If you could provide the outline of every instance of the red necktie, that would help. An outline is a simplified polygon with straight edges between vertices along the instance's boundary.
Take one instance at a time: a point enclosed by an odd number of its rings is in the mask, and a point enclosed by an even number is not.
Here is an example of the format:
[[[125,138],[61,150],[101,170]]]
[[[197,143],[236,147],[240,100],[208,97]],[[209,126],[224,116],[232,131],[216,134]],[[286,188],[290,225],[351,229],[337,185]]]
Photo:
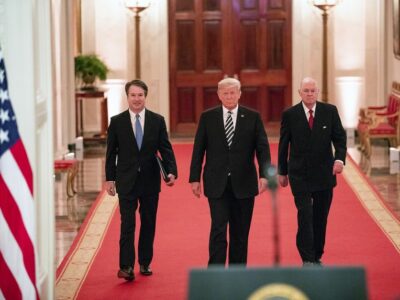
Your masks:
[[[314,128],[313,127],[314,118],[313,115],[313,110],[309,110],[309,119],[308,121],[310,129]]]

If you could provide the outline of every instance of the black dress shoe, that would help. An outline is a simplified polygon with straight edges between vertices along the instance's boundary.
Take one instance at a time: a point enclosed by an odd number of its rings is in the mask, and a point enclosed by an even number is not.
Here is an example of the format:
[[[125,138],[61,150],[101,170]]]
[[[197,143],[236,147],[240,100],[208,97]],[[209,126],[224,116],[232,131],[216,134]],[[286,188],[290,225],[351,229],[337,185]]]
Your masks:
[[[133,281],[135,278],[132,267],[128,267],[124,268],[121,268],[118,272],[117,274],[118,278],[122,278],[128,281]]]
[[[150,267],[150,266],[141,265],[140,268],[140,273],[143,275],[148,276],[152,275],[152,271]]]

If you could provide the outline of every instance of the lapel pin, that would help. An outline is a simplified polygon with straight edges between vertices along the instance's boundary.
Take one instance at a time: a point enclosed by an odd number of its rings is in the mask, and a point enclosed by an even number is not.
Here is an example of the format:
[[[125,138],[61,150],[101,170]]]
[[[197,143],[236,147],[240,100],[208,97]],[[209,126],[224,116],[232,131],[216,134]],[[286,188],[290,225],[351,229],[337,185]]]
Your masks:
[[[327,127],[328,126],[323,126],[323,129],[326,129]]]
[[[242,117],[244,117],[243,113],[241,116]]]

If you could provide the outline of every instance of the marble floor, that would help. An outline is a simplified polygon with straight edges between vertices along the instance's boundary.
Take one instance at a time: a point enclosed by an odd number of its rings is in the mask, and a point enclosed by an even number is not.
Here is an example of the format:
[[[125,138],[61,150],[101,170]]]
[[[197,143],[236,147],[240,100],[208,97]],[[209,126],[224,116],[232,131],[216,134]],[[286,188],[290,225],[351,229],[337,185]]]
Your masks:
[[[78,192],[72,197],[67,197],[66,190],[66,173],[59,174],[55,175],[55,189],[56,247],[56,255],[55,262],[58,267],[71,246],[92,204],[101,190],[104,179],[104,162],[105,150],[104,146],[92,146],[86,147],[83,160],[79,162],[79,170],[75,180],[75,185]],[[355,145],[353,146],[349,143],[349,153],[353,159],[360,167],[379,192],[387,204],[398,218],[400,221],[400,174],[390,174],[389,169],[389,153],[387,144],[384,142],[373,144],[371,159],[366,159],[360,152]]]
[[[67,173],[55,174],[55,189],[56,239],[56,266],[59,265],[69,249],[81,226],[90,208],[102,189],[102,186],[105,179],[104,171],[105,147],[96,147],[94,148],[88,148],[85,152],[84,159],[79,162],[78,172],[75,179],[75,188],[78,192],[72,197],[68,197],[66,190]]]

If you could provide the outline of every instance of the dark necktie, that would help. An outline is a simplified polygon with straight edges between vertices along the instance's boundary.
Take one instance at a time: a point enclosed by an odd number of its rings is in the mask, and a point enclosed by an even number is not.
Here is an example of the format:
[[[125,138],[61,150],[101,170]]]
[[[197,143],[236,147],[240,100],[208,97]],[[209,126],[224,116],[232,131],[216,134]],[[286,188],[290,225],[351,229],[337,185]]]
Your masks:
[[[313,110],[309,110],[309,119],[308,121],[310,129],[314,128],[313,127],[314,118],[313,114]]]
[[[143,138],[143,134],[142,127],[140,123],[140,115],[138,114],[136,114],[135,129],[135,136],[138,147],[140,150]]]
[[[225,126],[225,132],[228,146],[230,147],[231,145],[234,134],[234,130],[232,116],[232,112],[230,111],[228,111],[228,114]]]

